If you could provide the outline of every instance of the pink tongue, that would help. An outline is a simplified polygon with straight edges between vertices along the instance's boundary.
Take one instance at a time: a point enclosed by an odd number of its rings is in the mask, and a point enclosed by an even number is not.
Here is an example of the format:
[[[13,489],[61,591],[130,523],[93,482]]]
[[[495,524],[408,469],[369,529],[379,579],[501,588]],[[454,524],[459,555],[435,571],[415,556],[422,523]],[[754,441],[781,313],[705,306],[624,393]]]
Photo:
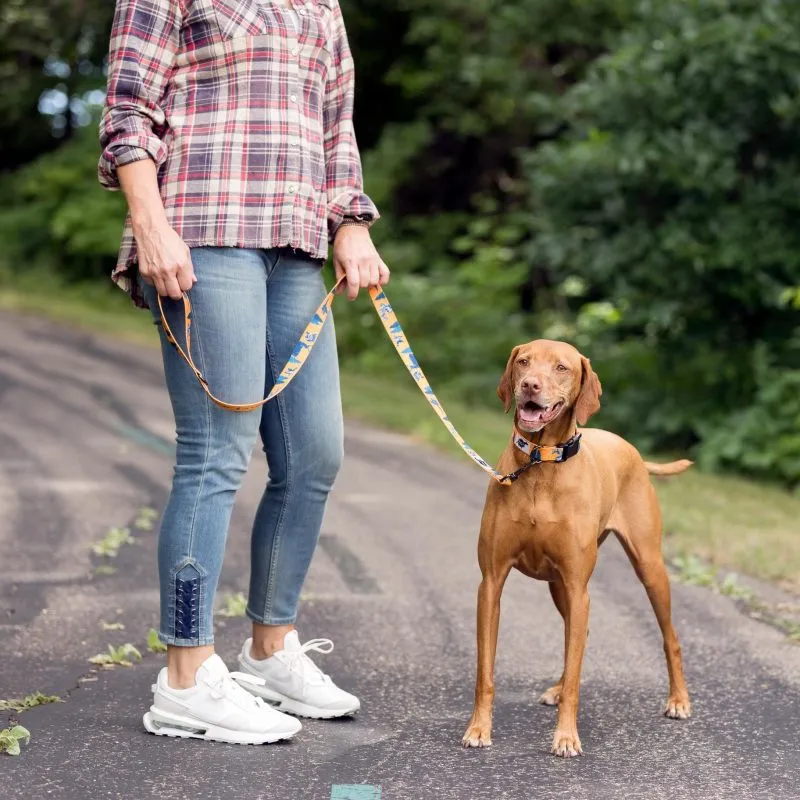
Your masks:
[[[545,413],[545,409],[540,409],[533,411],[527,410],[523,408],[519,408],[519,417],[525,422],[533,423],[540,422]]]

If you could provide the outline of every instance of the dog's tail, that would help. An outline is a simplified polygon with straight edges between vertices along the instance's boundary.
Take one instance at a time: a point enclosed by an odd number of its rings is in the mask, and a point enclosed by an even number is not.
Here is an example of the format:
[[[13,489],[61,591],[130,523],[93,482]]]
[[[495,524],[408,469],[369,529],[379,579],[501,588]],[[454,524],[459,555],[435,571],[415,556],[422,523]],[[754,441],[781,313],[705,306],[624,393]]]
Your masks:
[[[645,465],[649,473],[656,476],[670,476],[682,473],[687,469],[692,466],[694,462],[686,459],[680,460],[664,464],[657,464],[652,462],[644,461]]]

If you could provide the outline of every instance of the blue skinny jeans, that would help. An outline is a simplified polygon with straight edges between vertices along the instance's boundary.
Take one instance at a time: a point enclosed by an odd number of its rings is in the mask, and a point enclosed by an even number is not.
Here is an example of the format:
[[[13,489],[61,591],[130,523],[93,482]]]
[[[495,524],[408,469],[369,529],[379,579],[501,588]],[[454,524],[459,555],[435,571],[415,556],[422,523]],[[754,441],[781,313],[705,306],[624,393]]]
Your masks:
[[[260,409],[242,413],[220,409],[207,398],[191,371],[164,337],[154,287],[141,282],[160,334],[166,382],[175,418],[177,450],[172,486],[159,534],[158,557],[161,605],[159,639],[168,645],[193,646],[213,644],[213,607],[233,504],[260,433],[270,476],[254,520],[251,538],[251,564],[247,616],[260,624],[277,625],[295,622],[299,597],[319,536],[326,501],[340,467],[343,453],[343,430],[337,352],[332,318],[328,321],[304,367],[285,391]],[[258,400],[270,389],[325,292],[320,262],[288,248],[263,250],[228,247],[196,247],[190,253],[198,281],[192,289],[192,356],[218,398],[240,404]],[[165,298],[164,307],[171,328],[183,347],[183,304]]]

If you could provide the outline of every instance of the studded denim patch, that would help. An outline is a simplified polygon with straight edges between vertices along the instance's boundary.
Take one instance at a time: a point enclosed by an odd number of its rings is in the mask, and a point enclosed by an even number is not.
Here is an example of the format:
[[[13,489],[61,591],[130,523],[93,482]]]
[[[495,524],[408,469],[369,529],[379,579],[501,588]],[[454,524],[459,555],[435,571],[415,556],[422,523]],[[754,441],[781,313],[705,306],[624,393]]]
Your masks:
[[[194,640],[199,638],[199,592],[200,576],[196,568],[191,565],[187,565],[176,574],[175,583],[175,636],[180,639]]]

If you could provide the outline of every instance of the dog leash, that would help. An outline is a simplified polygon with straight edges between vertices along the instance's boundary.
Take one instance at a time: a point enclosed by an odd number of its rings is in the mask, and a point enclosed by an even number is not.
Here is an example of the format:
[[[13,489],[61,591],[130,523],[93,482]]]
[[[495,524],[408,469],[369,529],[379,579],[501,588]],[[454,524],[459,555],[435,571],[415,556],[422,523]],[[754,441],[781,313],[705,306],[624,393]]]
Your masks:
[[[504,475],[493,468],[468,444],[453,425],[421,369],[384,290],[377,287],[369,287],[368,292],[376,312],[395,349],[411,376],[431,407],[463,451],[480,467],[501,485],[510,485],[534,465],[545,462],[562,462],[579,451],[580,433],[561,445],[539,445],[529,442],[515,430],[513,438],[515,445],[529,456],[529,462],[514,472]],[[247,412],[261,407],[282,392],[299,372],[312,350],[328,318],[337,289],[346,279],[342,277],[319,305],[268,395],[260,401],[242,404],[226,402],[214,396],[207,381],[191,357],[191,330],[192,308],[188,295],[183,293],[184,325],[186,351],[180,346],[169,325],[162,304],[162,297],[158,294],[158,304],[165,336],[189,367],[211,401],[221,408],[236,412]]]

